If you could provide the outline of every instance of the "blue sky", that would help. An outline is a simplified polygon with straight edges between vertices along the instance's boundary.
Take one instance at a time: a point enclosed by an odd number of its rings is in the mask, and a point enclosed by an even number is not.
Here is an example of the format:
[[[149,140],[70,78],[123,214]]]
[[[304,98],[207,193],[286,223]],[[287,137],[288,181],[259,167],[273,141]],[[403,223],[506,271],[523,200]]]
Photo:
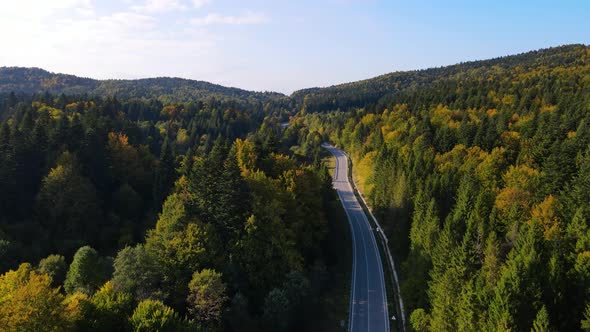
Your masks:
[[[0,55],[0,66],[33,66],[55,71],[96,78],[135,78],[161,76],[175,76],[196,79],[253,90],[270,90],[288,93],[301,88],[332,85],[371,77],[393,71],[426,68],[523,52],[529,50],[572,43],[590,43],[590,1],[578,0],[465,1],[459,0],[438,1],[356,0],[239,0],[18,0],[0,4],[0,39],[4,45]]]

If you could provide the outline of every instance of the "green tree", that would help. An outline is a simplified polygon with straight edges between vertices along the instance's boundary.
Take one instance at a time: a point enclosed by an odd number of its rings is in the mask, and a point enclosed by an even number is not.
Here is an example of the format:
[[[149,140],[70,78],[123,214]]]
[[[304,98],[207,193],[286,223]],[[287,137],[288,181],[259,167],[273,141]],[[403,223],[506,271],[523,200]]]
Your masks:
[[[162,150],[155,174],[154,189],[154,199],[157,206],[161,205],[170,192],[173,188],[176,177],[175,156],[170,141],[166,138],[162,146]]]
[[[44,179],[41,189],[37,197],[37,209],[41,222],[49,232],[49,237],[54,240],[53,248],[60,248],[62,252],[69,254],[82,244],[95,242],[96,233],[101,213],[98,204],[99,200],[93,184],[86,178],[81,176],[78,162],[74,156],[68,152],[64,152],[59,159],[56,167],[52,169]]]
[[[410,316],[410,323],[413,329],[418,332],[425,332],[430,331],[430,317],[426,312],[424,309],[420,308],[415,310],[414,310]]]
[[[290,318],[289,313],[291,308],[287,296],[283,290],[276,288],[269,292],[264,301],[263,312],[263,319],[270,330],[279,331],[285,331],[290,322]]]
[[[222,141],[218,140],[209,155],[202,159],[196,161],[190,174],[189,179],[190,205],[191,213],[205,223],[213,226],[220,239],[220,244],[224,251],[230,250],[243,230],[242,226],[248,214],[250,207],[250,197],[246,183],[241,176],[241,172],[236,155],[235,146],[228,153]]]
[[[130,322],[132,326],[133,331],[138,332],[173,332],[178,331],[182,328],[183,322],[175,311],[161,302],[156,300],[144,300],[138,304],[130,318]]]
[[[0,212],[0,219],[2,216],[7,217],[9,211],[14,211],[15,209],[17,189],[16,174],[17,174],[16,163],[13,145],[11,143],[11,130],[7,122],[3,122],[0,128]]]
[[[285,218],[290,225],[290,229],[294,234],[298,249],[302,253],[307,256],[313,255],[318,243],[322,242],[327,230],[327,224],[324,215],[322,197],[322,182],[316,171],[311,168],[307,168],[300,170],[291,170],[284,173],[281,177],[285,184],[288,194],[293,198],[289,201],[285,200],[290,205],[288,209],[293,212],[288,214]],[[292,221],[287,219],[292,216],[295,220]]]
[[[539,310],[535,319],[533,322],[533,326],[531,330],[533,332],[547,332],[551,331],[548,312],[547,311],[546,307],[543,305],[540,310]]]
[[[228,298],[226,294],[226,285],[223,283],[221,274],[209,269],[205,269],[199,272],[195,272],[189,284],[189,294],[187,299],[188,305],[188,310],[192,317],[206,326],[215,326],[219,324]]]
[[[221,224],[219,230],[222,243],[234,244],[239,237],[243,234],[243,224],[251,208],[251,196],[246,182],[242,177],[236,154],[236,148],[234,145],[230,150],[224,163],[223,168],[218,186],[219,190],[219,200],[215,203],[218,210],[216,214],[217,223]]]
[[[178,307],[183,307],[188,289],[188,284],[194,271],[198,271],[202,267],[213,263],[215,258],[218,254],[215,235],[211,225],[204,224],[190,214],[186,204],[187,198],[185,193],[174,193],[167,198],[155,228],[148,231],[145,248],[157,259],[157,263],[163,274],[162,286],[164,291]]]
[[[92,330],[99,331],[128,331],[128,316],[133,312],[134,301],[132,296],[130,293],[122,292],[115,290],[111,282],[107,282],[92,296],[91,301],[94,307],[93,318],[91,321]]]
[[[248,283],[257,288],[264,289],[276,287],[285,274],[292,270],[300,270],[303,258],[297,250],[294,235],[283,220],[286,209],[285,204],[285,193],[277,181],[267,177],[260,171],[249,175],[247,179],[253,198],[253,213],[246,221],[244,226],[245,234],[236,246],[234,261],[239,268]]]
[[[60,255],[50,255],[45,258],[40,260],[37,270],[41,273],[46,274],[52,278],[52,285],[55,287],[62,285],[65,280],[66,274],[68,270],[68,266],[66,262],[64,257]]]
[[[585,331],[590,331],[590,305],[587,305],[584,312],[583,317],[583,318],[581,321],[581,328]]]
[[[126,247],[119,251],[114,261],[114,269],[112,283],[114,288],[118,291],[134,294],[137,299],[141,300],[149,298],[161,298],[164,296],[158,288],[163,276],[161,269],[153,253],[147,250],[142,245],[138,245],[134,247]]]
[[[68,295],[63,302],[68,321],[70,322],[73,331],[86,331],[91,330],[95,321],[95,308],[91,300],[86,294],[80,293],[73,293],[75,294]]]
[[[68,294],[72,294],[76,292],[81,292],[90,295],[96,290],[109,278],[107,262],[99,256],[95,250],[88,246],[84,246],[79,249],[74,256],[66,276],[64,287]]]

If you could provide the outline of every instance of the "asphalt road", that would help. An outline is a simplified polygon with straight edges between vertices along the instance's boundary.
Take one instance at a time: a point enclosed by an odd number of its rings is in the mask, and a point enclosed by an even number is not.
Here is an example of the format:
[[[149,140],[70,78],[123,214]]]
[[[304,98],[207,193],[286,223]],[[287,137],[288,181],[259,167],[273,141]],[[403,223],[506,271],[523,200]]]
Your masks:
[[[336,164],[333,183],[348,217],[352,233],[353,247],[353,264],[351,297],[349,321],[349,331],[353,332],[362,331],[390,331],[385,281],[379,250],[368,219],[357,199],[351,185],[348,180],[348,164],[346,155],[340,150],[331,145],[325,144],[323,146],[335,156]]]

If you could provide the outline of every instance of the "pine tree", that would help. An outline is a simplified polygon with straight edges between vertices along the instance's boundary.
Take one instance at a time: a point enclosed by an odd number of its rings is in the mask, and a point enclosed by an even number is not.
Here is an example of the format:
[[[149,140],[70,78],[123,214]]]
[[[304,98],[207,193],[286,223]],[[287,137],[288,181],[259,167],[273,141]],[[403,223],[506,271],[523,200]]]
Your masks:
[[[535,319],[533,322],[533,326],[531,330],[531,332],[550,332],[551,330],[549,320],[549,316],[546,307],[543,305],[540,310],[539,310]]]
[[[96,243],[96,232],[99,228],[99,222],[101,214],[97,193],[95,188],[91,182],[80,174],[80,167],[76,158],[68,152],[64,152],[56,165],[42,181],[42,185],[36,200],[36,210],[38,219],[45,228],[53,240],[54,250],[62,249],[58,252],[69,254],[76,248],[85,243]]]
[[[74,114],[70,123],[70,127],[68,131],[69,133],[68,137],[65,143],[69,151],[76,151],[80,150],[82,144],[84,139],[85,130],[82,123],[79,114]]]
[[[172,189],[176,178],[175,157],[171,145],[167,137],[163,144],[160,160],[155,173],[154,190],[154,200],[155,206],[161,206],[161,205]]]
[[[56,126],[52,132],[49,138],[49,148],[54,151],[58,151],[62,145],[65,145],[68,140],[70,124],[68,117],[64,114],[62,114],[59,119]]]
[[[17,172],[17,166],[14,153],[14,150],[11,144],[11,129],[5,121],[0,128],[0,219],[9,215],[9,211],[14,211],[17,200],[17,184],[16,180]]]

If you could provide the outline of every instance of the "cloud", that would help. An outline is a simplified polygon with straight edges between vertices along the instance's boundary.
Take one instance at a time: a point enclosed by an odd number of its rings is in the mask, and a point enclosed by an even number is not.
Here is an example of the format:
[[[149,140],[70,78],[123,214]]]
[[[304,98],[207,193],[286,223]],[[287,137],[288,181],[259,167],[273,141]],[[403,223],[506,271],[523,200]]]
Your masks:
[[[100,14],[104,11],[89,12],[93,8],[85,6],[85,1],[66,1],[61,0],[45,5],[34,14],[27,10],[20,11],[15,9],[0,11],[0,35],[6,46],[0,53],[0,65],[15,66],[39,67],[58,72],[63,72],[98,78],[164,76],[174,73],[185,73],[192,67],[202,78],[206,73],[206,69],[216,63],[218,42],[215,35],[201,28],[175,22],[166,22],[167,29],[162,28],[163,21],[155,14],[130,10]],[[205,63],[209,66],[194,67],[195,63]],[[77,9],[87,9],[82,13]]]
[[[88,11],[93,9],[93,5],[91,0],[54,0],[50,1],[28,0],[20,0],[18,1],[12,1],[9,3],[2,5],[2,9],[0,12],[0,18],[13,19],[17,18],[21,19],[36,20],[48,18],[57,12],[75,8]]]
[[[86,17],[91,17],[95,16],[95,12],[93,8],[81,7],[77,7],[79,8],[75,8],[75,12],[81,16]]]
[[[268,22],[268,18],[265,14],[261,13],[250,12],[246,12],[242,14],[237,16],[225,15],[214,13],[209,14],[206,16],[198,18],[193,18],[191,21],[192,24],[199,26],[220,24],[231,25],[247,25],[260,24]]]
[[[148,13],[155,13],[188,9],[185,5],[177,0],[148,0],[142,5],[135,5],[130,8],[136,11]]]
[[[193,6],[196,8],[200,8],[207,4],[211,2],[213,0],[192,0]]]
[[[97,78],[132,78],[162,76],[180,76],[212,81],[234,82],[234,71],[227,72],[228,60],[223,42],[227,37],[211,28],[215,24],[256,24],[265,22],[269,19],[263,14],[247,11],[235,16],[225,15],[221,12],[209,14],[205,13],[191,24],[191,11],[196,11],[195,5],[206,6],[205,1],[183,0],[133,0],[125,1],[114,7],[106,6],[104,2],[91,0],[19,0],[0,9],[0,36],[5,46],[0,53],[0,66],[40,67],[52,71]],[[181,13],[174,13],[174,19],[170,20],[168,14],[172,7]]]
[[[212,0],[149,0],[145,0],[142,4],[138,5],[134,5],[130,7],[134,11],[146,13],[159,13],[172,11],[179,10],[188,10],[191,6],[198,9],[212,2]],[[138,1],[134,0],[124,0],[126,3],[131,4]]]

